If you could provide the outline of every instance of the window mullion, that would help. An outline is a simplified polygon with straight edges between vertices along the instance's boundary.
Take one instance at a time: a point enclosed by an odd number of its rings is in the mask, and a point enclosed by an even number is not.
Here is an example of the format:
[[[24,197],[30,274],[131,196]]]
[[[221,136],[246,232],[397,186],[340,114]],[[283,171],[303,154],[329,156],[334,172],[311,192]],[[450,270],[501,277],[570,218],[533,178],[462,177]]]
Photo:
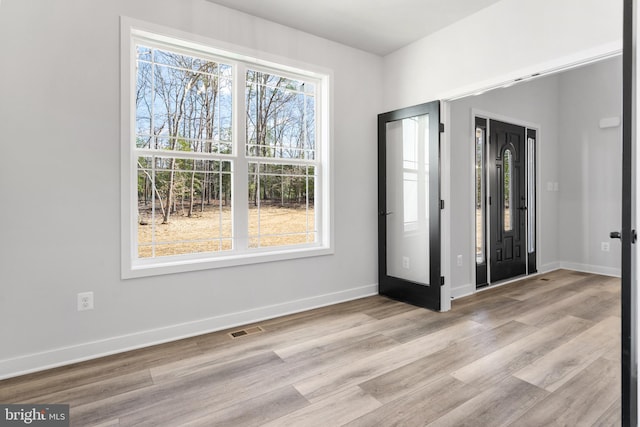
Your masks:
[[[238,63],[234,68],[233,118],[234,152],[236,159],[233,164],[232,185],[233,190],[232,195],[232,203],[234,215],[233,226],[234,246],[234,250],[243,252],[247,250],[249,245],[248,238],[248,225],[249,221],[248,206],[248,165],[245,148],[246,140],[246,107],[245,90],[246,68],[244,64]]]

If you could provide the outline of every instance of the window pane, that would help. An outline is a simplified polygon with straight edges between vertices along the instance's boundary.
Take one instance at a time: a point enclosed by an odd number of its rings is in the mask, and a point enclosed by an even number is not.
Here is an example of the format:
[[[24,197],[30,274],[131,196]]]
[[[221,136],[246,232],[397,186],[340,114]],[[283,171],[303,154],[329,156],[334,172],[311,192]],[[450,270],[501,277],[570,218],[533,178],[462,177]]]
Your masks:
[[[429,263],[430,249],[429,212],[429,172],[431,166],[429,156],[429,115],[427,114],[386,123],[386,203],[387,275],[425,285],[429,285]]]
[[[536,209],[535,190],[536,186],[535,179],[535,138],[528,138],[528,186],[527,203],[528,209],[527,213],[528,217],[528,253],[532,253],[535,252],[536,244],[536,228],[535,215]]]
[[[476,128],[475,145],[475,202],[476,224],[476,263],[484,263],[485,257],[484,249],[485,245],[484,240],[485,239],[484,232],[484,190],[484,145],[485,135],[484,128]]]
[[[137,59],[140,60],[144,61],[151,62],[152,54],[152,49],[148,47],[139,45],[137,46],[136,47],[136,51]]]
[[[250,248],[294,245],[315,242],[316,238],[314,203],[314,168],[307,166],[250,163],[249,176],[249,224]]]
[[[152,89],[152,79],[150,78],[152,70],[152,66],[149,62],[137,61],[137,68],[138,71],[137,76],[136,107],[136,146],[142,148],[149,148],[149,146],[153,132],[151,119],[153,98]],[[139,52],[140,57],[145,57],[146,55]]]
[[[157,157],[138,157],[138,254],[140,258],[208,252],[213,252],[231,249],[232,225],[230,162]]]
[[[305,146],[306,150],[305,154],[307,159],[314,160],[315,158],[315,150],[316,144],[315,137],[316,139],[315,130],[315,117],[316,111],[315,98],[311,96],[306,96],[305,99],[306,112],[304,117],[306,137]]]
[[[511,150],[507,149],[504,153],[503,160],[503,202],[504,216],[503,220],[504,224],[504,231],[511,231],[513,228],[513,217],[512,194],[512,155]]]
[[[138,45],[136,96],[136,147],[164,150],[215,153],[231,153],[232,81],[228,71],[231,66],[196,57]]]
[[[215,116],[217,119],[216,131],[214,137],[220,141],[228,142],[232,142],[232,88],[232,80],[229,78],[221,78],[219,81],[219,92],[218,103]],[[223,153],[231,153],[231,144],[227,143],[228,144],[222,144],[224,148],[220,151]]]
[[[315,147],[315,131],[310,131],[315,122],[315,105],[313,91],[308,90],[311,84],[263,72],[248,70],[246,74],[247,135],[247,155],[251,156],[260,157],[294,159],[313,159]]]

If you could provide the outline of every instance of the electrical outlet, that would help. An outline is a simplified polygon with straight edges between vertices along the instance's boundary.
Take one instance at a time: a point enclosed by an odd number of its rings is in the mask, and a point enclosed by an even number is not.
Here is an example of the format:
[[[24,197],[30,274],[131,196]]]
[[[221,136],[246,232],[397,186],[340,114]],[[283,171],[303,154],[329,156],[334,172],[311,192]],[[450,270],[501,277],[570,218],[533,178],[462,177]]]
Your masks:
[[[83,292],[77,294],[77,310],[79,311],[92,310],[94,307],[94,297],[93,292]]]
[[[608,242],[601,242],[601,251],[605,252],[609,252],[610,250],[610,243]]]
[[[405,269],[410,269],[410,261],[409,257],[404,256],[402,259],[402,267]]]
[[[460,267],[463,265],[463,259],[462,255],[457,255],[457,266]]]

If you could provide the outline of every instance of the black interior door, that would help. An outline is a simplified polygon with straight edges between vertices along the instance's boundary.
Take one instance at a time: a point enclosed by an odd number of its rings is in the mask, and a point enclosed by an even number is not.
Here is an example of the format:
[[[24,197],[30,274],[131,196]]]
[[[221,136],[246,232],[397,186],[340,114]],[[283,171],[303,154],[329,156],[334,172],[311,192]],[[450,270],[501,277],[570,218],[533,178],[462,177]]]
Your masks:
[[[419,306],[437,310],[441,309],[440,244],[440,136],[439,101],[424,104],[378,115],[378,198],[379,222],[378,227],[379,239],[379,294]]]
[[[489,171],[490,247],[490,281],[494,282],[526,274],[526,222],[527,218],[526,173],[525,128],[517,125],[491,120],[490,125],[489,156]]]

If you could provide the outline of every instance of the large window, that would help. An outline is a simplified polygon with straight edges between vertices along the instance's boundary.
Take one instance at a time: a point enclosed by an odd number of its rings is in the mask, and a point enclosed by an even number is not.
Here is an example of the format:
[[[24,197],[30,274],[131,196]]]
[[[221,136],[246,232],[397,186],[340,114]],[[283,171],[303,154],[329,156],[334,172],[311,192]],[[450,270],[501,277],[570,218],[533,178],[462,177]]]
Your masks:
[[[207,44],[188,42],[136,29],[124,19],[123,28],[129,44],[123,44],[123,131],[123,277],[129,277],[275,260],[330,253],[330,216],[327,94],[328,75],[274,63],[233,52],[221,51]]]

